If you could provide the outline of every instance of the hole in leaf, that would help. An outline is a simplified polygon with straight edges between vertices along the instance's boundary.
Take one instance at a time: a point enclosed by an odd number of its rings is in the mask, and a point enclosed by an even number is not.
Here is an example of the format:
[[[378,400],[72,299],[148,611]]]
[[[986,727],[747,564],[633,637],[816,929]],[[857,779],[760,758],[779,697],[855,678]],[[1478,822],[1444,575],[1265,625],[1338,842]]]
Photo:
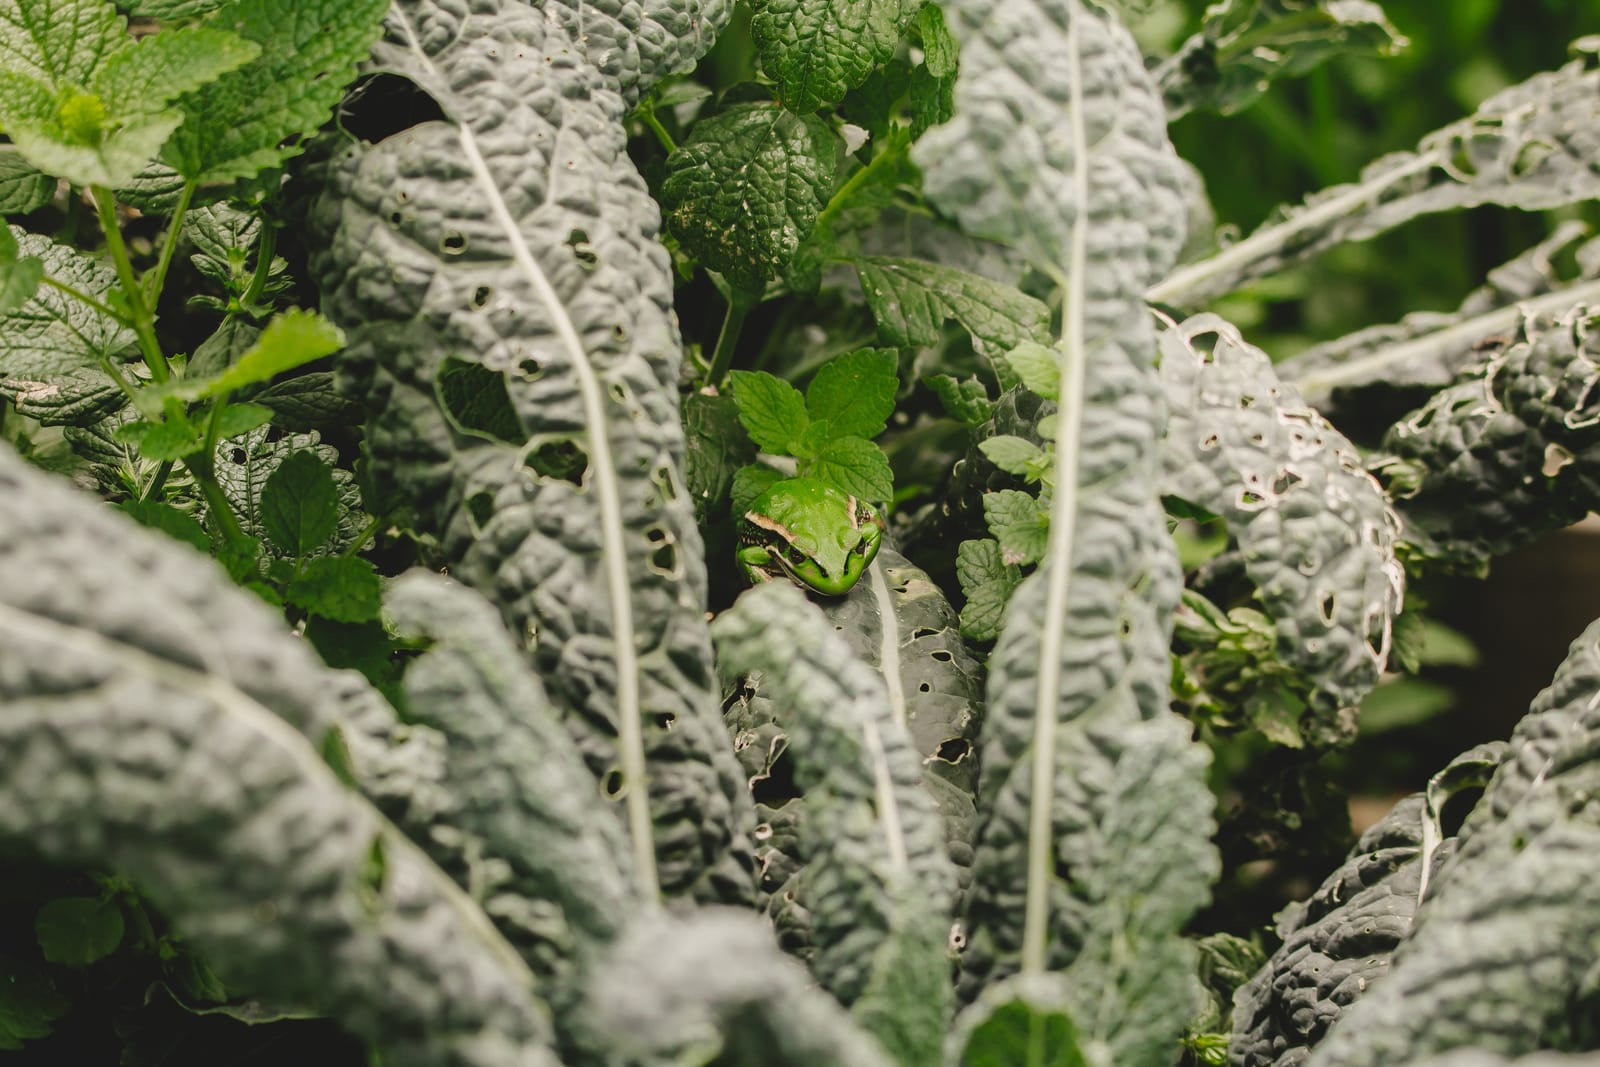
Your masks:
[[[919,692],[927,693],[932,691],[932,685],[925,681],[918,685]]]
[[[933,651],[929,657],[940,662],[949,663],[953,661],[953,653],[945,649]]]
[[[927,626],[914,629],[911,636],[913,640],[917,640],[935,636],[940,632]]]
[[[242,465],[247,462],[248,457],[244,449],[236,447],[230,451],[229,458],[235,464]]]
[[[517,371],[523,378],[529,381],[537,380],[544,374],[544,367],[540,361],[532,357],[526,357],[517,363]]]
[[[752,783],[752,797],[756,803],[776,808],[802,795],[794,777],[794,765],[786,748],[771,764],[765,777]]]
[[[619,768],[611,768],[602,779],[602,790],[607,798],[615,800],[624,796],[626,785],[625,777]]]
[[[754,831],[754,838],[759,841],[769,840],[773,835],[773,829],[770,823],[762,823],[757,826]]]
[[[936,758],[952,764],[959,763],[970,755],[972,746],[966,739],[956,738],[950,738],[941,742],[936,751]]]
[[[467,236],[459,231],[450,231],[441,238],[439,247],[441,254],[449,256],[457,256],[462,254],[467,250],[468,244]]]
[[[663,543],[652,552],[650,558],[650,565],[653,570],[665,576],[675,575],[677,562],[675,545],[669,540]]]
[[[1328,592],[1321,597],[1319,604],[1319,610],[1326,623],[1332,625],[1336,617],[1337,599],[1334,593]]]
[[[564,481],[581,488],[587,469],[587,455],[575,441],[567,440],[547,441],[529,452],[524,459],[524,465],[542,477]]]
[[[1454,837],[1460,830],[1466,818],[1476,805],[1483,792],[1483,786],[1475,786],[1457,791],[1448,796],[1438,815],[1440,827],[1445,838]]]
[[[663,730],[670,730],[675,726],[676,720],[675,714],[668,712],[656,713],[652,715],[652,721],[657,728]]]
[[[588,270],[593,270],[598,264],[598,256],[594,248],[589,242],[588,234],[583,229],[573,229],[569,234],[565,243],[571,248],[576,259]],[[568,165],[570,169],[573,165],[570,160]]]
[[[493,496],[487,491],[481,491],[468,498],[467,507],[476,525],[481,528],[487,526],[494,513],[494,503]]]
[[[444,362],[436,377],[435,388],[440,401],[457,427],[464,432],[516,445],[527,439],[506,388],[503,375],[480,364],[449,357]]]
[[[475,290],[472,296],[471,301],[474,307],[481,309],[487,305],[492,295],[492,291],[490,287],[486,286],[479,286]]]
[[[340,111],[340,128],[368,144],[376,144],[415,126],[445,119],[445,114],[434,99],[413,81],[398,75],[385,73],[361,80],[347,95]],[[400,199],[408,199],[403,192]]]

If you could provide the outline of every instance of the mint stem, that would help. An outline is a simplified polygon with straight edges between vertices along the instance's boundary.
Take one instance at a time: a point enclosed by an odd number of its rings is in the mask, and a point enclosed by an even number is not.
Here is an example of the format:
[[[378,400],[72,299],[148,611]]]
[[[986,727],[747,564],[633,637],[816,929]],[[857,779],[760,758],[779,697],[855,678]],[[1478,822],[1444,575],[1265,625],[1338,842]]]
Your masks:
[[[714,388],[718,386],[729,370],[744,322],[753,301],[750,295],[736,289],[731,292],[724,319],[707,377],[707,384]]]

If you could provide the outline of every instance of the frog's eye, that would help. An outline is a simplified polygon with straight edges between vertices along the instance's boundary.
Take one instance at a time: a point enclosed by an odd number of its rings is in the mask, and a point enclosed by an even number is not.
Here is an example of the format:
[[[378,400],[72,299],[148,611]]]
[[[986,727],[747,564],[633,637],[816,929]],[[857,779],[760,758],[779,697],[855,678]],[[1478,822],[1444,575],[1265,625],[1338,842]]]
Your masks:
[[[866,540],[859,540],[851,550],[855,554],[865,556],[868,548],[868,544]]]

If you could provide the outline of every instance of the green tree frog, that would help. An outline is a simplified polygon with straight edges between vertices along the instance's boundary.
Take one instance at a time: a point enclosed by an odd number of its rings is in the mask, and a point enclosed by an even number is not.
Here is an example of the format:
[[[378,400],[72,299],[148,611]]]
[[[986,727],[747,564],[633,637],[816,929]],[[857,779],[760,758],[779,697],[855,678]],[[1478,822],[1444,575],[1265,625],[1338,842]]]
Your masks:
[[[878,552],[883,532],[883,520],[871,505],[815,479],[800,476],[777,482],[756,499],[739,522],[740,543],[737,560],[752,583],[786,577],[807,588],[829,596],[844,596],[857,583]]]

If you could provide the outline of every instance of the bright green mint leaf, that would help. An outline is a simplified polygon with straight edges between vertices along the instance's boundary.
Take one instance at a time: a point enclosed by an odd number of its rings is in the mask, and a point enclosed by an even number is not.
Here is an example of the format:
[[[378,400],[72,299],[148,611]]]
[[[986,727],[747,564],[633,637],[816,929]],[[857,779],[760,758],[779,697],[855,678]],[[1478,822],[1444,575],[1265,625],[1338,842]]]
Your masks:
[[[272,409],[259,404],[247,403],[231,403],[226,406],[221,415],[219,425],[219,440],[227,440],[240,436],[271,422],[274,414]]]
[[[969,332],[980,354],[1002,353],[1024,343],[1048,340],[1050,315],[1047,306],[1012,286],[982,276],[920,260],[890,257],[859,257],[851,260],[876,321],[881,341],[897,347],[930,347],[940,343],[942,324],[953,318]]]
[[[957,549],[957,577],[967,601],[960,614],[960,628],[963,635],[973,640],[988,641],[998,637],[1006,603],[1021,580],[1021,572],[1018,566],[1003,559],[1000,545],[996,540],[964,540]]]
[[[237,0],[218,11],[211,22],[259,45],[259,58],[178,102],[187,117],[163,153],[163,159],[186,178],[207,183],[249,178],[299,153],[299,140],[323,125],[380,33],[381,19],[390,6],[387,0]]]
[[[119,503],[118,508],[145,526],[161,530],[171,536],[209,554],[210,550],[210,540],[202,524],[191,516],[167,503],[147,500],[131,499]]]
[[[305,556],[322,546],[335,532],[338,522],[339,500],[331,469],[311,450],[300,450],[289,455],[268,478],[261,495],[261,520],[267,537],[284,552],[294,556]]]
[[[56,180],[29,163],[13,146],[0,146],[0,213],[9,216],[29,213],[48,203],[54,194],[57,184]]]
[[[924,377],[922,382],[937,396],[947,415],[971,427],[980,426],[992,416],[994,405],[983,382],[975,375],[965,379],[957,379],[950,375],[938,374]]]
[[[805,400],[806,410],[813,421],[828,421],[830,436],[874,437],[883,432],[894,409],[894,401],[899,385],[897,374],[898,360],[895,352],[881,349],[861,349],[829,361],[820,368],[806,392]]]
[[[731,513],[737,516],[745,514],[758,497],[774,484],[784,479],[784,474],[770,467],[760,464],[748,464],[735,472],[730,491],[730,501]]]
[[[1017,490],[1000,490],[983,496],[985,518],[990,530],[999,542],[1003,561],[1010,564],[1028,565],[1036,563],[1043,557],[1048,537],[1048,511],[1039,500],[1027,493]]]
[[[790,384],[766,372],[732,371],[728,377],[740,420],[756,445],[763,450],[775,454],[790,454],[809,424],[805,398]]]
[[[381,606],[381,587],[379,577],[369,561],[355,557],[337,556],[324,556],[307,561],[301,573],[289,585],[284,595],[288,602],[311,613],[339,622],[356,623],[378,619]]]
[[[104,958],[116,949],[123,937],[125,921],[116,902],[92,897],[67,897],[49,901],[39,908],[34,923],[35,934],[45,959],[49,962],[71,966],[83,966]]]
[[[1027,340],[1006,353],[1004,357],[1006,362],[1018,375],[1026,388],[1040,396],[1053,401],[1060,399],[1060,379],[1059,356],[1054,348]]]
[[[0,314],[8,314],[19,309],[31,299],[37,291],[44,275],[44,265],[42,260],[35,256],[22,257],[15,237],[8,227],[0,227]]]
[[[1042,470],[1048,467],[1049,457],[1042,449],[1023,438],[1010,435],[998,435],[979,442],[979,448],[988,459],[1003,471],[1027,477],[1032,481],[1038,481]]]
[[[669,157],[661,196],[666,222],[674,236],[709,269],[720,272],[741,289],[759,291],[793,259],[831,193],[836,171],[834,134],[821,120],[810,116],[801,118],[769,103],[740,103],[697,123],[690,139]]]
[[[113,435],[119,442],[136,444],[142,457],[157,462],[176,461],[201,450],[204,443],[201,429],[179,412],[157,420],[139,420],[123,424]]]
[[[71,1006],[70,1002],[58,993],[50,979],[34,968],[0,954],[0,1051],[16,1051],[22,1049],[25,1041],[47,1036],[52,1030],[52,1022],[67,1012]]]
[[[184,118],[184,111],[168,106],[181,95],[198,89],[255,57],[259,46],[212,27],[181,27],[135,39],[127,33],[125,21],[107,0],[11,0],[0,6],[0,47],[6,54],[7,69],[0,78],[0,122],[26,160],[43,171],[82,185],[116,186],[132,179],[157,153]]]
[[[957,1052],[953,1062],[963,1067],[1089,1067],[1092,1061],[1084,1052],[1082,1036],[1070,1013],[1071,1000],[1063,987],[1067,980],[1056,972],[1031,975],[1019,975],[999,982],[956,1019],[952,1043]]]
[[[344,345],[344,335],[340,329],[315,311],[294,308],[277,315],[267,325],[254,345],[208,388],[206,395],[215,395],[267,380],[277,375],[333,353]]]
[[[859,498],[880,503],[889,501],[893,494],[893,476],[887,457],[877,445],[863,437],[841,436],[832,438],[821,445],[813,459],[802,465],[801,474],[821,480]]]
[[[953,78],[958,72],[959,50],[958,42],[949,30],[941,7],[936,3],[925,3],[912,21],[912,30],[920,40],[924,56],[923,64],[932,76],[939,79]]]
[[[920,5],[919,0],[753,0],[751,30],[763,69],[777,84],[778,96],[791,111],[806,114],[837,103],[847,90],[861,84],[872,70],[889,59]]]

